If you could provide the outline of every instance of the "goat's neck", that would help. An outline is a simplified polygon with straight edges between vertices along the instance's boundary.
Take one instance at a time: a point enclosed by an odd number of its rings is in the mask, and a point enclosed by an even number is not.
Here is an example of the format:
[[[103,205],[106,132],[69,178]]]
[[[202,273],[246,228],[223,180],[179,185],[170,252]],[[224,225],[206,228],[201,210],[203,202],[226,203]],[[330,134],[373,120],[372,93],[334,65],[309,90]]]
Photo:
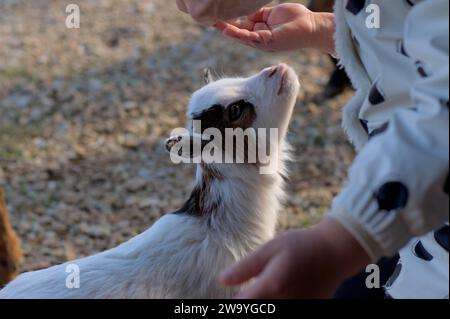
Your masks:
[[[254,249],[274,236],[278,214],[284,194],[282,174],[278,172],[270,175],[260,174],[258,167],[245,164],[229,164],[228,166],[214,167],[199,164],[198,168],[196,189],[202,194],[196,197],[199,202],[197,208],[211,232],[221,240],[226,241],[235,240],[241,244],[243,249]]]

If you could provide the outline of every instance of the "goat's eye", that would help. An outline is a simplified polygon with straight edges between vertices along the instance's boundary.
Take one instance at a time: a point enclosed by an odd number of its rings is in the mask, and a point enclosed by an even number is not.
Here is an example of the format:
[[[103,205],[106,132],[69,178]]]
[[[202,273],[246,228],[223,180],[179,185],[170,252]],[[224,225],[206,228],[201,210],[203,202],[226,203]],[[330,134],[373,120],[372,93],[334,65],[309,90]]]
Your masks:
[[[229,117],[232,122],[237,120],[241,117],[242,113],[242,109],[240,105],[236,104],[234,104],[229,107]]]

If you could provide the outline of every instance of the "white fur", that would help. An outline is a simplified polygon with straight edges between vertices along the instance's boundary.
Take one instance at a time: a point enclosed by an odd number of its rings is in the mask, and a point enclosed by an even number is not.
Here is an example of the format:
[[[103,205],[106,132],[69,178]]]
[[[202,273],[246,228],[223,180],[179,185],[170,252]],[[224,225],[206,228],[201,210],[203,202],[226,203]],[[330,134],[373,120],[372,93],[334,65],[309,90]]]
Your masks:
[[[241,99],[250,100],[256,107],[257,117],[254,127],[277,127],[281,129],[280,135],[282,143],[278,173],[270,175],[261,175],[255,165],[245,164],[213,164],[223,178],[212,181],[208,201],[220,198],[220,203],[214,212],[201,217],[184,214],[168,214],[162,217],[148,230],[117,247],[98,254],[46,269],[23,274],[0,291],[0,298],[225,298],[232,297],[237,290],[220,286],[216,279],[221,271],[273,237],[283,194],[283,174],[287,173],[284,162],[287,158],[287,146],[284,139],[299,87],[297,78],[292,70],[282,65],[276,75],[269,78],[270,68],[248,79],[225,79],[211,83],[194,94],[189,109],[189,114],[196,113],[218,102],[226,104]],[[68,263],[80,266],[80,289],[69,289],[65,286],[67,274],[65,270]],[[281,70],[288,70],[282,94],[276,95],[282,80]],[[199,164],[196,182],[201,183],[204,172]]]

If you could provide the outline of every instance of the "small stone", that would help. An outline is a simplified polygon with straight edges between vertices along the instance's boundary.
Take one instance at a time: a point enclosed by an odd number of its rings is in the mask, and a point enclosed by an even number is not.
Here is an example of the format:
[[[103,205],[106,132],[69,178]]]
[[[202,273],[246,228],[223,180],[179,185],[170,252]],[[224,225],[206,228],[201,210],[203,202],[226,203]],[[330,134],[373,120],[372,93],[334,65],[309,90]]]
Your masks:
[[[118,140],[119,144],[127,148],[137,148],[140,144],[140,140],[136,135],[130,134],[122,134],[118,136]]]
[[[136,192],[145,188],[148,182],[144,179],[140,177],[135,177],[126,182],[125,187],[128,191],[132,192]]]
[[[161,200],[155,197],[150,197],[145,199],[140,202],[139,207],[141,209],[157,206],[158,206],[161,204]]]
[[[47,148],[47,143],[44,139],[40,138],[35,138],[33,142],[36,148],[37,148],[41,150],[43,150]]]

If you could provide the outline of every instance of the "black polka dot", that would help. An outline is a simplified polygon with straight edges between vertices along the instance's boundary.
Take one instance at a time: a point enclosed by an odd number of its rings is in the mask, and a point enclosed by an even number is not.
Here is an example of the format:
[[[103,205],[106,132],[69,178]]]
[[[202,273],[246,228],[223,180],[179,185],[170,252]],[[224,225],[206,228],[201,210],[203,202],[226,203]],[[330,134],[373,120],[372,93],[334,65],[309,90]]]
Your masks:
[[[419,75],[423,77],[427,77],[428,76],[424,69],[422,68],[424,67],[418,67],[417,72],[418,70]]]
[[[398,262],[396,267],[394,271],[386,283],[386,288],[388,288],[392,286],[395,281],[398,277],[401,271],[402,267],[402,266],[401,262]]]
[[[385,211],[389,211],[403,208],[407,205],[409,194],[409,192],[407,188],[402,182],[387,182],[381,186],[376,194],[376,198],[378,203],[379,209]]]
[[[422,259],[427,261],[431,261],[433,258],[433,256],[426,250],[421,241],[418,241],[415,245],[413,249],[414,254],[418,257]]]
[[[448,225],[446,225],[446,226],[437,231],[434,232],[434,237],[437,243],[448,252],[449,252],[449,248],[450,230],[450,226]]]
[[[355,15],[356,15],[364,8],[365,4],[365,0],[348,0],[346,7],[347,10]]]
[[[409,57],[409,56],[406,51],[404,47],[403,40],[402,42],[401,40],[397,42],[397,52],[407,57]]]
[[[369,135],[369,138],[372,138],[380,134],[381,134],[387,130],[389,126],[389,124],[390,123],[386,122],[378,128],[374,129]]]
[[[418,74],[422,77],[424,77],[422,78],[428,77],[428,73],[426,72],[424,64],[420,61],[418,61],[415,63],[417,70]]]
[[[365,131],[367,135],[368,133],[369,135],[368,122],[368,121],[363,119],[358,120],[360,121],[361,125]]]
[[[385,97],[384,96],[379,89],[377,84],[374,84],[371,89],[369,95],[369,102],[373,105],[375,105],[383,103],[385,101]]]

